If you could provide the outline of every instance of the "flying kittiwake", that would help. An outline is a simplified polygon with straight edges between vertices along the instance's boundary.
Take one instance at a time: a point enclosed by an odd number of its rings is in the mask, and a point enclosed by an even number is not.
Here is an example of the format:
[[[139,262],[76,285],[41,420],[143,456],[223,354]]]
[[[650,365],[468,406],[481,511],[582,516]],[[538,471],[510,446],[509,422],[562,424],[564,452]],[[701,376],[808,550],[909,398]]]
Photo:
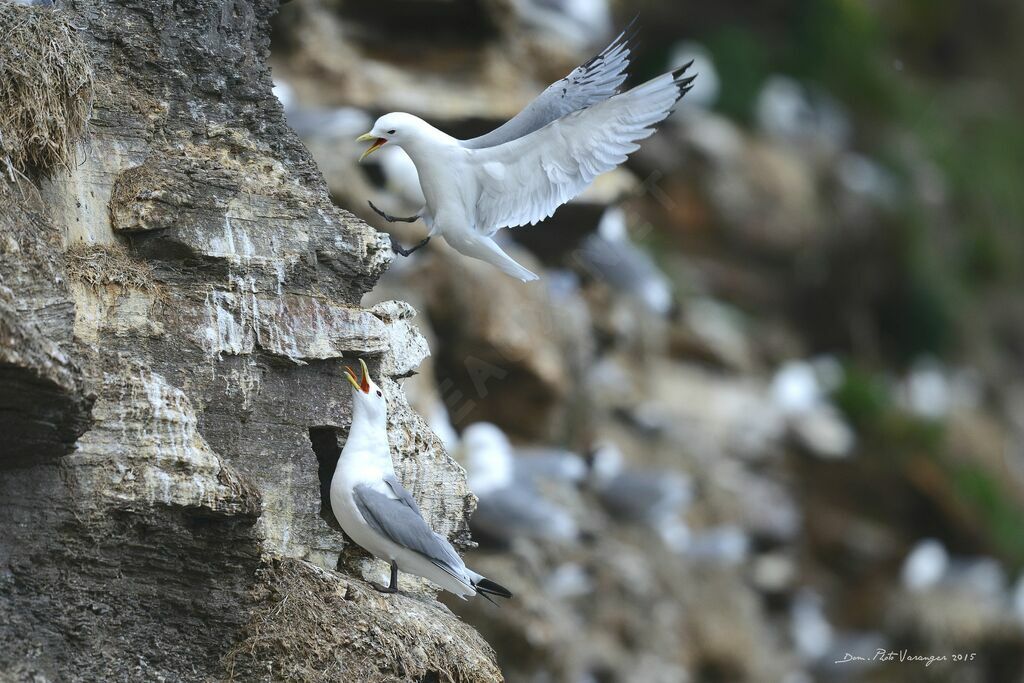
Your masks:
[[[343,530],[355,542],[373,555],[391,564],[390,586],[372,585],[382,592],[397,592],[398,570],[423,577],[462,598],[480,593],[510,598],[511,592],[467,568],[459,555],[446,538],[436,533],[428,526],[411,494],[399,483],[394,470],[387,433],[387,405],[382,391],[370,378],[365,362],[360,359],[361,378],[357,379],[354,372],[345,366],[346,377],[353,387],[353,411],[351,428],[331,482],[330,495],[332,509]]]
[[[390,113],[378,118],[371,130],[357,140],[374,142],[361,156],[359,161],[389,142],[403,149],[415,163],[426,205],[415,217],[395,218],[372,206],[384,219],[411,222],[421,217],[430,230],[427,238],[409,251],[392,242],[397,252],[406,255],[427,243],[432,235],[439,234],[459,253],[488,262],[524,283],[538,277],[508,256],[492,238],[500,228],[533,225],[552,215],[557,208],[580,194],[599,174],[612,170],[639,148],[637,142],[650,136],[690,87],[694,77],[683,77],[689,64],[622,93],[619,88],[625,79],[630,54],[629,39],[623,31],[605,50],[549,87],[516,116],[489,134],[468,140],[457,140],[408,113]]]

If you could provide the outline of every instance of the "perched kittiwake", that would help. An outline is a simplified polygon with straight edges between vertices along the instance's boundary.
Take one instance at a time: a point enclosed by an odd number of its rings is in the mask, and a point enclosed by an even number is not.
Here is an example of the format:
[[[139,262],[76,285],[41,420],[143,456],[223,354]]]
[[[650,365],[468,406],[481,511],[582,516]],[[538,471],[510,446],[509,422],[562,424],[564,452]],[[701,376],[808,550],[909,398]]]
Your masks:
[[[673,305],[672,284],[650,256],[631,241],[627,230],[625,213],[618,207],[611,207],[605,211],[599,223],[597,232],[588,236],[582,244],[578,254],[581,264],[595,277],[606,282],[614,288],[631,296],[657,315],[668,315]]]
[[[358,380],[351,368],[345,367],[346,376],[353,388],[353,411],[351,428],[331,482],[330,495],[332,509],[343,530],[352,540],[375,556],[391,564],[390,583],[388,587],[372,584],[383,592],[397,592],[398,570],[423,577],[462,598],[480,593],[511,598],[509,590],[469,569],[447,539],[436,533],[428,526],[411,494],[399,483],[394,470],[387,433],[387,405],[381,389],[371,380],[365,363],[360,359],[362,377]]]
[[[294,88],[287,82],[275,79],[273,82],[272,92],[281,104],[286,113],[294,109],[296,102]]]
[[[823,596],[810,589],[802,588],[794,597],[790,609],[790,634],[798,654],[805,659],[812,661],[822,658],[829,651],[835,637],[834,630],[825,613]]]
[[[1015,618],[1019,623],[1024,623],[1024,574],[1022,574],[1014,585],[1011,595],[1011,607]]]
[[[745,560],[749,554],[751,541],[748,533],[738,526],[731,524],[725,524],[689,534],[682,545],[674,549],[679,550],[692,560],[703,563],[724,566],[736,566]]]
[[[685,63],[692,63],[693,67],[701,76],[700,80],[695,83],[693,89],[687,96],[683,110],[696,107],[709,110],[717,101],[720,90],[720,80],[710,51],[702,45],[692,42],[680,42],[671,47],[668,66],[675,68]]]
[[[794,144],[803,145],[808,143],[822,151],[836,155],[849,145],[851,134],[851,127],[848,116],[836,100],[823,91],[808,87],[789,77],[776,75],[768,78],[757,97],[755,105],[755,116],[761,129],[771,137]]]
[[[361,160],[387,143],[403,148],[415,164],[426,205],[415,217],[395,218],[373,208],[389,221],[422,219],[430,229],[428,237],[410,251],[392,243],[397,252],[407,255],[438,233],[459,253],[488,262],[524,283],[538,277],[508,256],[492,238],[499,229],[537,223],[552,215],[558,207],[580,194],[599,174],[612,170],[640,146],[636,143],[654,133],[654,127],[667,117],[678,100],[689,90],[694,77],[682,77],[688,65],[624,92],[619,92],[629,62],[630,48],[624,31],[605,50],[549,87],[514,118],[484,136],[459,141],[408,113],[388,113],[377,120],[371,130],[357,140],[374,142],[361,156]]]
[[[530,447],[517,449],[514,469],[516,478],[534,483],[549,482],[571,485],[579,484],[587,478],[588,468],[584,459],[577,454],[564,449],[549,447]]]
[[[613,443],[604,443],[596,447],[592,455],[592,486],[602,506],[617,520],[645,525],[657,532],[669,548],[682,551],[689,542],[689,531],[682,519],[683,512],[692,501],[694,496],[693,485],[690,479],[679,473],[663,470],[626,468],[621,451]]]
[[[471,491],[478,497],[478,506],[469,523],[475,534],[500,543],[508,543],[517,537],[562,542],[576,540],[579,532],[575,521],[567,510],[544,497],[536,487],[533,475],[541,474],[535,470],[526,474],[517,472],[517,458],[505,434],[495,425],[488,423],[475,423],[464,429],[461,446],[467,468],[467,482]]]
[[[938,585],[947,572],[950,561],[949,554],[944,545],[938,539],[926,539],[919,542],[905,558],[901,571],[901,578],[904,588],[913,592],[921,592],[933,588]]]
[[[603,37],[609,33],[612,27],[611,13],[608,0],[513,0],[510,4],[522,23],[542,35],[573,48],[589,47],[594,36]]]

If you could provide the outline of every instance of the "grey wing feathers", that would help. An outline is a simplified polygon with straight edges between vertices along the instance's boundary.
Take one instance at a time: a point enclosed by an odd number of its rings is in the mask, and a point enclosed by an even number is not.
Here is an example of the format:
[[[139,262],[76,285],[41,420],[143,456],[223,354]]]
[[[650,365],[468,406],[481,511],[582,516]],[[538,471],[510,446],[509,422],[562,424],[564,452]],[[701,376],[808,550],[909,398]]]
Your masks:
[[[421,518],[422,515],[415,500],[410,492],[398,481],[397,477],[389,474],[384,476],[383,479],[400,501],[415,511]]]
[[[477,149],[499,145],[526,135],[565,115],[609,98],[618,92],[627,75],[626,70],[629,65],[635,18],[603,51],[575,69],[564,78],[552,84],[512,119],[493,131],[482,136],[460,142],[464,148]]]
[[[434,563],[460,580],[466,580],[462,575],[465,570],[464,564],[458,554],[447,540],[432,530],[423,518],[411,494],[393,477],[386,477],[385,481],[398,496],[396,500],[366,485],[357,485],[353,491],[355,503],[369,526],[397,544],[424,555]]]
[[[493,147],[469,151],[476,161],[478,190],[474,223],[478,231],[489,235],[501,228],[537,223],[553,214],[558,207],[578,195],[599,175],[624,162],[629,154],[639,148],[639,141],[653,134],[655,127],[669,115],[676,103],[690,88],[694,77],[684,77],[687,65],[591,106],[571,113],[524,137]]]
[[[493,491],[481,497],[470,523],[474,531],[494,539],[507,542],[516,537],[538,538],[559,541],[571,540],[577,536],[577,526],[567,510],[545,499],[532,489],[516,486]]]
[[[653,523],[664,517],[677,511],[688,497],[687,484],[678,478],[662,472],[630,471],[621,474],[612,480],[600,494],[600,498],[607,508],[617,516],[627,520]]]

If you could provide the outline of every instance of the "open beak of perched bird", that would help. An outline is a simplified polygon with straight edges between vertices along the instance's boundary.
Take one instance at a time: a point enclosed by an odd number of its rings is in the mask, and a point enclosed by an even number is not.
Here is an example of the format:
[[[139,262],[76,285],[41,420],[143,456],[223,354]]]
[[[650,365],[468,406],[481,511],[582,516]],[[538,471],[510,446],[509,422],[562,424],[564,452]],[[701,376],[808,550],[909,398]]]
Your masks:
[[[376,137],[370,133],[366,133],[357,138],[357,142],[365,142],[374,141],[372,145],[362,153],[359,159],[359,163],[375,151],[387,143],[387,139],[378,137]]]
[[[355,373],[349,366],[345,366],[344,370],[346,377],[351,385],[356,389],[364,393],[368,394],[370,390],[368,369],[364,361],[360,357],[359,361],[361,368],[361,378],[357,379]]]

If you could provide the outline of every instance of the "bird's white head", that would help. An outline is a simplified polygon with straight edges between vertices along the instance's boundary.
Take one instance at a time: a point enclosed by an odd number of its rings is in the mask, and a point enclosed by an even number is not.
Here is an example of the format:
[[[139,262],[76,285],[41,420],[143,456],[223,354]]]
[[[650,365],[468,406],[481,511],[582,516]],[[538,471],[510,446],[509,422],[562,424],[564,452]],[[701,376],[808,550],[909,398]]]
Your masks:
[[[386,400],[382,390],[370,377],[366,363],[363,359],[359,359],[361,377],[357,378],[355,373],[348,365],[344,366],[344,371],[347,379],[353,388],[353,417],[364,416],[372,420],[386,422],[387,410]]]
[[[379,117],[369,132],[356,139],[360,142],[374,142],[361,156],[360,162],[385,144],[390,143],[400,147],[413,143],[427,135],[434,130],[431,126],[421,119],[413,115],[401,112],[394,112]]]
[[[507,437],[501,429],[491,423],[479,422],[466,427],[462,435],[462,445],[465,463],[467,466],[470,489],[477,495],[482,495],[509,485],[513,478],[513,451]]]
[[[595,482],[600,485],[606,484],[623,471],[624,467],[623,455],[618,446],[610,442],[601,442],[595,445],[589,457],[592,477]]]

